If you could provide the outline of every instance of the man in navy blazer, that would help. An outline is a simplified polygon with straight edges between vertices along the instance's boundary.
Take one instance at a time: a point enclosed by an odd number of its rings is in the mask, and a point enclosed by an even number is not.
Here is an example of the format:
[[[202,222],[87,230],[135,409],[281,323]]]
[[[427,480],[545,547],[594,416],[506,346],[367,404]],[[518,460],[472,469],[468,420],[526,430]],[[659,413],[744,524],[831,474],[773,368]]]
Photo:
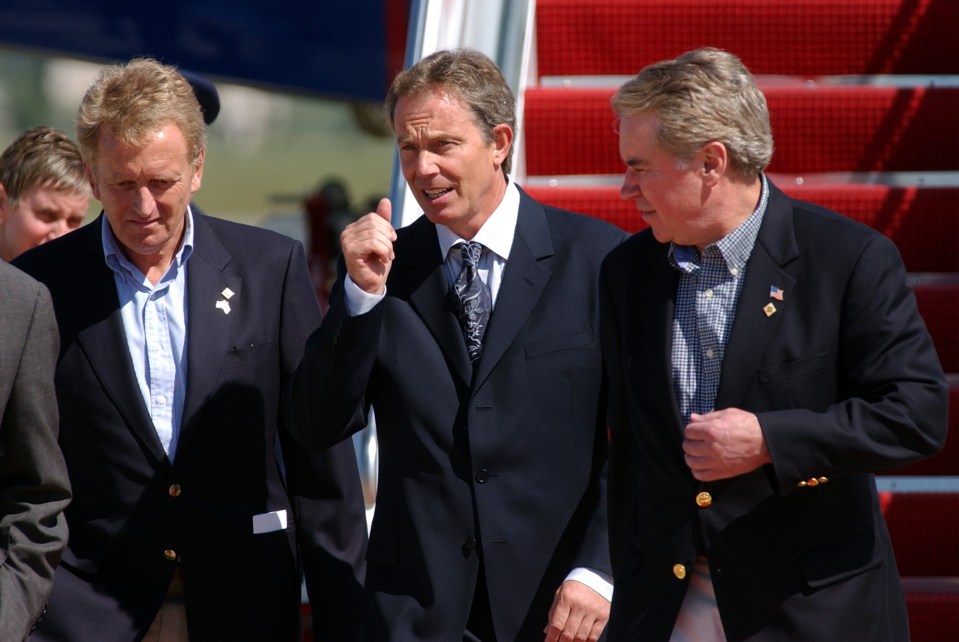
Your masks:
[[[907,640],[909,635],[904,598],[873,475],[936,453],[946,437],[946,385],[933,345],[920,316],[896,247],[882,234],[818,206],[788,198],[762,173],[773,153],[766,101],[738,57],[719,50],[705,48],[650,66],[620,88],[612,103],[619,120],[619,152],[627,168],[621,195],[636,202],[650,228],[613,250],[602,269],[602,341],[610,379],[609,521],[615,588],[608,635],[614,640]]]
[[[305,569],[318,640],[355,638],[367,529],[355,457],[350,443],[311,455],[294,443],[280,417],[281,388],[300,360],[306,340],[321,320],[300,243],[280,235],[190,212],[189,200],[200,186],[205,155],[205,124],[189,83],[174,69],[145,58],[105,68],[84,98],[78,116],[78,135],[93,193],[105,210],[95,222],[19,257],[17,265],[46,284],[52,294],[62,339],[55,381],[61,416],[60,439],[75,494],[67,515],[71,538],[55,579],[47,613],[34,637],[40,640],[140,640],[146,635],[178,640],[300,640],[301,571]]]
[[[292,388],[293,406],[304,443],[324,447],[364,427],[370,405],[375,409],[380,461],[379,482],[367,561],[364,637],[373,640],[516,640],[557,639],[561,633],[595,641],[604,627],[609,605],[605,491],[606,432],[605,383],[597,334],[598,302],[596,289],[601,258],[625,236],[622,231],[602,221],[542,206],[508,180],[515,119],[513,97],[499,69],[481,53],[463,50],[434,53],[397,77],[387,96],[387,110],[395,132],[403,173],[425,215],[401,230],[392,229],[389,200],[345,230],[341,237],[344,258],[326,319],[310,342]],[[474,241],[486,248],[475,263],[492,305],[479,354],[472,363],[450,290],[463,265],[459,243]]]

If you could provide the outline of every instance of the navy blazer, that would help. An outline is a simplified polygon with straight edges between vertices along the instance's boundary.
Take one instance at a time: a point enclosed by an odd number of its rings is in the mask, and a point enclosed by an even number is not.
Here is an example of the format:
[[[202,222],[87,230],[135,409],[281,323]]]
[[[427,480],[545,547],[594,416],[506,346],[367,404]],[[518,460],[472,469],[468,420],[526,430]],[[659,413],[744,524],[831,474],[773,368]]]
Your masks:
[[[600,220],[543,206],[522,192],[518,220],[511,250],[475,372],[471,368],[462,333],[449,298],[449,284],[434,225],[424,216],[399,231],[385,299],[366,315],[348,316],[340,281],[333,291],[330,310],[319,331],[310,339],[304,361],[294,379],[293,400],[304,442],[319,447],[345,438],[365,425],[369,405],[374,408],[380,454],[379,486],[367,560],[365,637],[372,640],[457,640],[463,637],[481,562],[484,567],[496,637],[501,640],[542,639],[553,594],[574,566],[609,571],[605,508],[605,467],[607,443],[604,377],[598,337],[598,274],[602,259],[626,234]]]
[[[37,639],[140,640],[152,621],[178,565],[182,568],[190,639],[299,639],[301,572],[304,561],[320,640],[355,637],[366,536],[364,509],[354,453],[349,443],[310,455],[294,443],[280,420],[281,388],[301,358],[306,339],[321,321],[301,244],[274,233],[194,213],[194,251],[188,263],[187,393],[174,462],[164,453],[136,381],[123,330],[113,273],[105,264],[100,238],[105,217],[21,256],[16,264],[49,286],[61,332],[61,352],[55,380],[61,417],[60,438],[76,497],[66,513],[71,535]],[[287,527],[254,535],[253,515],[285,510]],[[217,305],[225,288],[232,290],[229,314]]]
[[[723,625],[729,640],[765,639],[902,640],[909,638],[905,604],[872,472],[892,469],[937,452],[946,437],[946,384],[933,344],[920,317],[897,249],[885,236],[833,212],[788,198],[772,184],[768,207],[748,264],[725,354],[715,408],[741,408],[758,415],[773,463],[735,478],[705,484],[695,481],[682,456],[683,427],[671,372],[671,338],[678,272],[667,264],[667,249],[646,230],[612,252],[604,266],[602,280],[602,340],[610,378],[611,450],[609,468],[609,517],[615,586],[608,636],[616,640],[668,640],[688,583],[674,565],[691,568],[698,550],[707,555]],[[710,492],[712,504],[701,508],[695,500],[699,492]],[[770,298],[771,285],[785,292],[781,301]],[[770,315],[764,309],[771,302],[777,309]]]

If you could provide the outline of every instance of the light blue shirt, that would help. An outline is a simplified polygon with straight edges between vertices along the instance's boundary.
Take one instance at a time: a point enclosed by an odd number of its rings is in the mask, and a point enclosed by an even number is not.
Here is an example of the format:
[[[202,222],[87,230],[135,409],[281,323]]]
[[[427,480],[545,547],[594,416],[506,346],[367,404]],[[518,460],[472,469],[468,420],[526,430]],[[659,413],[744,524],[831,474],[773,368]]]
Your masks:
[[[141,393],[161,443],[170,460],[174,459],[186,393],[186,332],[188,313],[186,290],[187,262],[193,251],[193,229],[192,212],[188,209],[186,213],[184,238],[169,268],[155,286],[143,273],[124,256],[104,215],[101,234],[105,263],[113,271],[127,346]]]

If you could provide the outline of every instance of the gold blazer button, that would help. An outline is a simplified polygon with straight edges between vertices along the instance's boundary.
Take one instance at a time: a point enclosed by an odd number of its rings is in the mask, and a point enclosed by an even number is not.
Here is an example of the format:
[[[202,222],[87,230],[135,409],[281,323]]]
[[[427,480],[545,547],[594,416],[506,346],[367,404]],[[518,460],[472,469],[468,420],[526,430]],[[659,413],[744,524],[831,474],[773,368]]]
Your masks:
[[[712,498],[710,493],[705,491],[697,494],[696,499],[696,504],[701,508],[706,508],[712,505]]]
[[[675,564],[673,567],[673,574],[677,579],[682,580],[686,577],[686,567],[682,564]]]

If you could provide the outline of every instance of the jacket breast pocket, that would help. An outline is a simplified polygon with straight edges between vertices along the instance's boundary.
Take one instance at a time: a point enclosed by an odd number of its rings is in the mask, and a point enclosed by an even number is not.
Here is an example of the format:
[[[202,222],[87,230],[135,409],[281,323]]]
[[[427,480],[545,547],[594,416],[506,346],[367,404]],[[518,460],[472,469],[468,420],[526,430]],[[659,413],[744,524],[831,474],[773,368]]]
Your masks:
[[[591,344],[593,340],[593,333],[591,328],[587,328],[562,336],[539,340],[530,342],[525,345],[525,352],[527,359],[532,359],[554,353],[587,346]]]
[[[760,383],[765,385],[785,381],[790,381],[816,375],[823,371],[827,362],[827,353],[822,353],[813,356],[765,366],[759,369],[757,375]]]
[[[263,341],[239,343],[233,346],[227,353],[223,363],[223,369],[229,369],[257,363],[267,360],[272,352],[274,344],[271,340]]]

